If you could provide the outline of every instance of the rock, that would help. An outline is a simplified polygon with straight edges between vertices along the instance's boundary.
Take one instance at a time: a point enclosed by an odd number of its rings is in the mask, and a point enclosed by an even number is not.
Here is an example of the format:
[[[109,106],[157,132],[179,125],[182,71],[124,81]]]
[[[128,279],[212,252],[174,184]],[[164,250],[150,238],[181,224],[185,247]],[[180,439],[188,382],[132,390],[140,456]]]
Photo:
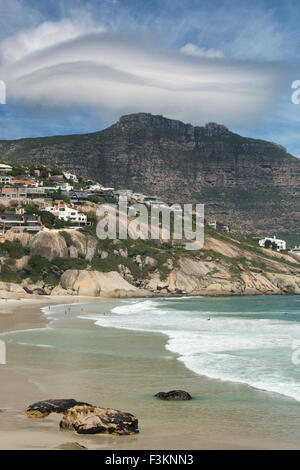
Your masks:
[[[137,255],[135,258],[135,260],[136,264],[138,264],[141,268],[143,264],[141,255]]]
[[[88,262],[91,262],[95,256],[98,250],[98,241],[96,238],[89,236],[87,237],[86,250],[86,257],[85,257]]]
[[[70,408],[77,406],[93,406],[83,402],[79,402],[73,399],[50,399],[43,401],[37,402],[29,406],[24,412],[28,418],[43,418],[47,416],[51,413],[64,413]]]
[[[112,409],[108,409],[91,406],[76,406],[67,410],[60,424],[60,429],[76,431],[79,434],[102,434],[125,435],[135,434],[138,433],[138,420],[131,414]]]
[[[134,279],[129,268],[121,264],[117,266],[119,267],[118,268],[120,273],[123,278],[130,283],[134,281]]]
[[[70,258],[78,258],[78,251],[76,247],[72,245],[72,246],[69,247],[69,254]]]
[[[52,449],[55,450],[88,450],[86,447],[76,442],[67,442],[69,443],[64,443]]]
[[[82,233],[76,230],[67,231],[71,237],[72,241],[72,246],[73,246],[77,249],[78,255],[79,256],[85,257],[87,252],[86,248],[87,246],[87,241],[86,236]]]
[[[146,270],[150,272],[155,271],[158,265],[158,261],[155,259],[151,257],[147,256],[145,259],[145,263],[144,265],[146,269]]]
[[[128,256],[128,251],[126,248],[125,250],[121,249],[119,251],[119,255],[125,258],[129,257]]]
[[[10,241],[12,241],[19,240],[22,245],[22,246],[26,247],[29,246],[30,241],[32,237],[28,232],[22,232],[16,231],[12,228],[6,232],[6,239]]]
[[[50,231],[41,231],[33,237],[30,243],[30,251],[31,255],[37,254],[46,258],[50,261],[52,261],[54,257],[67,258],[68,256],[68,249],[65,241],[63,237],[58,232]]]
[[[100,297],[98,296],[113,297],[129,297],[143,295],[137,288],[128,283],[118,272],[113,272],[103,273],[98,271],[78,270],[68,270],[61,276],[60,285],[63,289],[72,291],[74,295],[89,296]]]
[[[102,251],[101,254],[101,258],[102,260],[107,259],[109,255],[108,252],[104,251]]]
[[[254,267],[250,267],[249,270],[254,273],[261,273],[264,271],[260,268]]]
[[[187,392],[180,390],[173,390],[175,391],[164,392],[160,392],[155,395],[155,397],[162,400],[173,401],[185,401],[190,400],[192,399],[191,395]]]
[[[20,271],[26,268],[29,260],[30,258],[30,256],[24,256],[21,258],[16,260],[15,263],[15,269],[18,271]]]

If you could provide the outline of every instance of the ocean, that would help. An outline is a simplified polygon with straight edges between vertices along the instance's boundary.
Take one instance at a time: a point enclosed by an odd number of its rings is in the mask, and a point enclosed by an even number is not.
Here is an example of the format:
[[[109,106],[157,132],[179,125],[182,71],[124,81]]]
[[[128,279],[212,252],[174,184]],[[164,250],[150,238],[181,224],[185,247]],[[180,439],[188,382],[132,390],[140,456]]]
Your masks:
[[[300,296],[251,296],[245,297],[194,297],[143,299],[102,299],[92,302],[44,307],[42,310],[48,321],[46,327],[11,331],[0,334],[0,340],[5,341],[7,348],[7,365],[0,370],[3,378],[11,373],[18,382],[4,385],[1,407],[11,411],[11,422],[15,423],[19,412],[28,404],[48,398],[73,398],[106,407],[111,407],[134,413],[140,420],[141,433],[134,438],[117,440],[100,436],[87,444],[109,448],[285,448],[299,446],[300,416]],[[195,398],[189,402],[163,402],[153,397],[157,392],[183,388]],[[51,422],[46,420],[40,439],[41,445],[46,445],[51,430],[51,439],[59,438]],[[36,425],[28,423],[34,431]],[[20,380],[24,385],[16,385]]]

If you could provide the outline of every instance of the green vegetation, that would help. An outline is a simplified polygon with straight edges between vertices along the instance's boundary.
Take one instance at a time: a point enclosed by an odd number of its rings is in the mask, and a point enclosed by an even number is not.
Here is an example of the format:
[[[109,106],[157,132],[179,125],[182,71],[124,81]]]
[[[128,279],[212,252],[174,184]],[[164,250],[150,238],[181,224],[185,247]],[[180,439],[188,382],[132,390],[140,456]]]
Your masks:
[[[16,271],[13,271],[10,267],[6,265],[2,265],[1,267],[0,280],[3,282],[11,283],[15,283],[20,284],[22,281],[21,277],[19,275]]]
[[[61,233],[60,231],[60,234],[64,239],[68,248],[69,247],[72,245],[72,240],[71,235],[67,232],[66,231],[62,231]]]
[[[0,256],[7,256],[11,259],[14,260],[22,258],[24,256],[29,254],[29,249],[25,247],[23,247],[19,240],[14,241],[12,242],[8,240],[7,239],[4,243],[0,243]]]

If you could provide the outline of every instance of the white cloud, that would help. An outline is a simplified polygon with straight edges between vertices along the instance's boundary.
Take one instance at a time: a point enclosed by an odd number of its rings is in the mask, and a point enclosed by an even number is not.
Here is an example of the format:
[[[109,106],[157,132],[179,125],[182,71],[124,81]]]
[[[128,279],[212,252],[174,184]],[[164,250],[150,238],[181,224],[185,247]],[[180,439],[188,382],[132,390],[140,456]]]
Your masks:
[[[274,102],[283,79],[283,68],[279,65],[227,60],[219,57],[187,55],[179,51],[175,52],[160,50],[157,44],[148,44],[140,40],[116,34],[101,32],[103,28],[94,25],[89,18],[64,20],[56,23],[44,23],[35,28],[22,31],[0,42],[0,77],[7,82],[8,102],[59,108],[86,107],[92,108],[102,117],[114,119],[123,113],[143,111],[161,114],[199,124],[212,120],[227,123],[246,122],[255,119],[270,108]]]
[[[202,48],[192,43],[188,43],[180,49],[182,53],[198,57],[215,58],[223,58],[224,54],[220,51],[216,49],[211,48],[209,49]]]
[[[94,32],[101,32],[105,31],[104,26],[99,25],[95,25],[88,15],[84,15],[82,18],[64,19],[58,22],[44,22],[37,27],[24,30],[22,30],[14,35],[3,40],[0,44],[0,56],[4,63],[14,62],[31,53],[42,50],[48,47]]]

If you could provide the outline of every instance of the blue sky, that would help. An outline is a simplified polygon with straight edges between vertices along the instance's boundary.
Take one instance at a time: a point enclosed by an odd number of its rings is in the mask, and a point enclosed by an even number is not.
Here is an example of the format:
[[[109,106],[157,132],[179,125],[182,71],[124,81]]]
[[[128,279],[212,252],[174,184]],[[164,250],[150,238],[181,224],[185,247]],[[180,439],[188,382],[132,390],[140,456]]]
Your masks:
[[[219,122],[244,135],[275,141],[285,146],[293,154],[300,157],[300,107],[291,103],[291,82],[300,78],[298,63],[300,52],[300,9],[298,1],[250,1],[152,0],[145,2],[137,0],[50,0],[43,2],[32,0],[0,0],[0,80],[5,80],[7,87],[7,105],[0,105],[0,139],[13,139],[22,137],[91,132],[101,129],[114,122],[123,114],[140,111],[156,113],[200,125],[210,121]]]

